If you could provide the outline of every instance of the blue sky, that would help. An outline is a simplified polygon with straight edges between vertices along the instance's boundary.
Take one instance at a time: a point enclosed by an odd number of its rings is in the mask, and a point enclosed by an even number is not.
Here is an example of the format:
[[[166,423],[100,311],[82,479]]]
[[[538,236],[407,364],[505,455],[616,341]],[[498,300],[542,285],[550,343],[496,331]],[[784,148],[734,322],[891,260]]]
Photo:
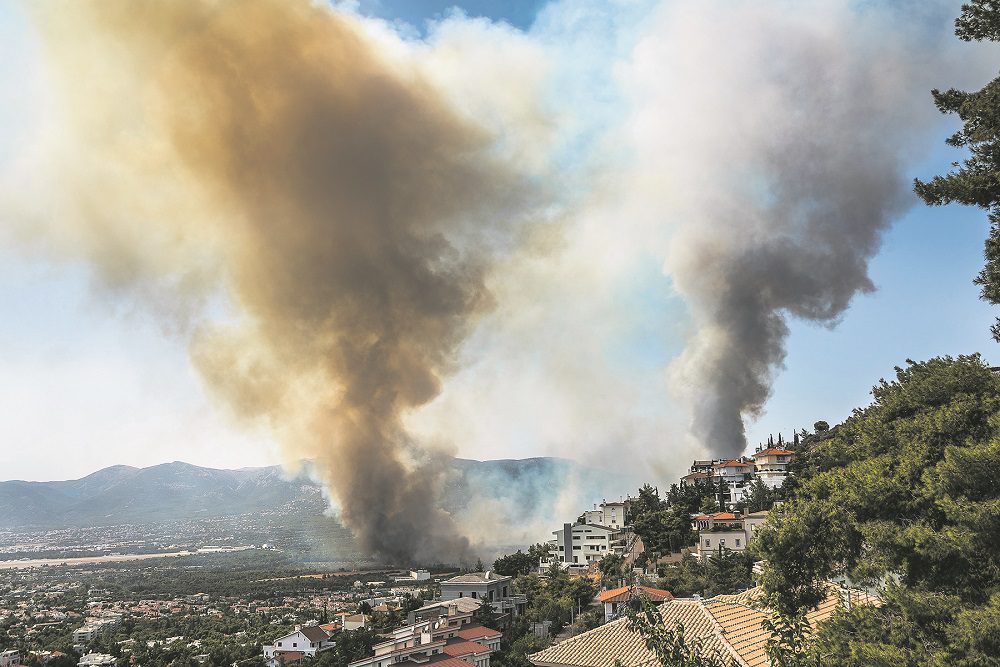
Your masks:
[[[110,299],[94,287],[89,267],[80,261],[60,262],[0,236],[0,401],[4,434],[0,450],[0,478],[48,479],[74,477],[111,464],[147,465],[177,459],[205,465],[236,467],[278,462],[277,448],[266,434],[242,431],[208,397],[188,359],[186,339],[131,303]],[[907,358],[922,359],[937,355],[982,352],[987,360],[998,361],[988,331],[996,310],[981,302],[972,280],[981,265],[986,223],[982,211],[957,207],[927,208],[912,197],[912,207],[895,221],[868,269],[878,291],[856,297],[836,326],[828,327],[792,320],[784,368],[778,371],[764,417],[747,425],[750,445],[774,433],[809,426],[819,418],[835,423],[869,400],[869,388]],[[614,304],[627,317],[600,341],[609,373],[619,378],[642,378],[643,412],[671,403],[668,394],[651,394],[667,364],[683,350],[689,315],[654,253],[637,259],[630,269],[616,275]],[[8,5],[0,5],[0,155],[19,143],[18,129],[30,125],[39,89],[37,47],[24,16]],[[541,436],[535,419],[513,424],[502,445],[489,438],[456,443],[459,454],[479,459],[572,453],[574,435],[557,429]],[[450,15],[454,2],[360,0],[356,10],[367,16],[408,23],[425,35],[432,22]],[[459,2],[465,15],[505,22],[527,32],[544,2]],[[942,144],[952,125],[944,119],[928,134],[926,152],[906,168],[907,175],[924,177],[944,171],[960,156]]]

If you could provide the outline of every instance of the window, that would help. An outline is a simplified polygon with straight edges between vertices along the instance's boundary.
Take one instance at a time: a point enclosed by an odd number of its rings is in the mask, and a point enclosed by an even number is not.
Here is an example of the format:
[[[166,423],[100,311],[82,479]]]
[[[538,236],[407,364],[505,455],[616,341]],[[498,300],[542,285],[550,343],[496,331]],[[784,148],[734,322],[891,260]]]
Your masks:
[[[464,593],[463,592],[459,592],[459,598],[460,598],[464,597]]]
[[[710,547],[710,541],[709,539],[705,539],[704,544],[705,547]]]
[[[741,546],[741,542],[739,538],[738,537],[735,541],[736,548]]]
[[[503,597],[508,597],[508,590],[507,586],[504,586],[502,590],[502,593]]]
[[[277,644],[277,646],[281,647],[282,646],[282,642],[279,641]]]
[[[478,596],[477,592],[473,591],[471,594],[471,596],[473,599],[477,599],[478,597]]]
[[[725,546],[725,539],[720,539],[720,546]]]

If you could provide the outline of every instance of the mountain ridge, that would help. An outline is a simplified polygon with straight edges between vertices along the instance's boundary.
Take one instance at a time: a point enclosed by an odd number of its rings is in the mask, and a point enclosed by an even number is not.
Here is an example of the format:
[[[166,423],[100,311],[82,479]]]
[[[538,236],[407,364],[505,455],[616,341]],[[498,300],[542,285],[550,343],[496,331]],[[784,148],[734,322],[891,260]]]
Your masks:
[[[46,481],[0,480],[0,529],[49,529],[82,526],[153,523],[223,517],[265,512],[321,514],[327,509],[321,486],[308,475],[308,462],[296,476],[288,476],[279,465],[233,469],[203,467],[178,460],[140,468],[126,465],[112,465],[76,479]],[[450,511],[464,507],[470,492],[486,490],[498,500],[516,500],[542,507],[551,501],[552,483],[569,478],[583,480],[585,489],[607,482],[607,474],[562,458],[536,457],[525,459],[472,460],[450,459],[440,503]]]

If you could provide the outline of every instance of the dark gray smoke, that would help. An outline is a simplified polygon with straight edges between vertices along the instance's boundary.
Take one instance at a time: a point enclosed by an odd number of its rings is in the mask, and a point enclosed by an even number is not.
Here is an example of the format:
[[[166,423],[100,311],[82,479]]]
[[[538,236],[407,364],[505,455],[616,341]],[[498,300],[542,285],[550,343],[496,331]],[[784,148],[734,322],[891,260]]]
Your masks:
[[[663,13],[657,34],[638,47],[634,67],[640,112],[635,122],[644,167],[656,170],[667,205],[664,215],[673,229],[666,268],[691,309],[696,329],[687,348],[671,367],[672,385],[691,407],[691,436],[715,451],[735,455],[745,448],[744,420],[759,416],[770,394],[773,375],[784,361],[789,316],[829,326],[835,324],[855,295],[874,290],[867,268],[888,226],[912,200],[903,167],[934,119],[925,97],[943,60],[930,44],[947,37],[947,15],[911,17],[903,24],[894,7],[836,1],[817,3],[712,2],[674,6]]]
[[[94,264],[106,284],[158,298],[160,311],[196,315],[191,358],[212,392],[244,419],[266,423],[277,434],[290,460],[311,459],[363,549],[394,561],[468,558],[469,544],[437,502],[442,483],[438,456],[407,436],[401,417],[437,396],[456,349],[477,317],[492,306],[483,280],[495,254],[507,246],[524,215],[527,186],[517,171],[497,158],[492,136],[457,113],[405,56],[403,43],[367,33],[356,19],[301,0],[233,0],[142,3],[122,0],[96,3],[54,3],[36,11],[63,98],[69,131],[55,146],[52,168],[65,215],[45,223]],[[223,294],[227,317],[206,319],[198,308]]]

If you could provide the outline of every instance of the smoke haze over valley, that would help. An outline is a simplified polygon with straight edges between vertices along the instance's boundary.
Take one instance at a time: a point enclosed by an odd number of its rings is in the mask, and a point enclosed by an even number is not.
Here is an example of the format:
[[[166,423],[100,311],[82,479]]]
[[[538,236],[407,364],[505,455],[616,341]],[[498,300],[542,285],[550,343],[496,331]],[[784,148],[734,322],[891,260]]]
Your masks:
[[[738,456],[754,445],[765,414],[775,430],[802,428],[859,402],[818,365],[828,363],[863,388],[900,359],[863,359],[842,370],[827,352],[842,324],[847,336],[863,337],[869,322],[916,317],[904,291],[890,309],[875,301],[880,284],[926,290],[892,234],[915,202],[909,182],[944,129],[927,91],[991,76],[996,49],[953,40],[951,3],[921,2],[920,11],[892,2],[592,2],[587,0],[539,3],[525,20],[438,10],[420,18],[383,15],[362,3],[256,0],[76,3],[23,1],[0,16],[13,67],[0,81],[10,91],[8,134],[0,134],[0,240],[11,282],[0,395],[12,409],[1,467],[35,456],[148,464],[196,455],[284,466],[231,472],[171,466],[107,469],[77,482],[0,484],[0,514],[11,528],[115,520],[154,521],[209,507],[222,515],[300,504],[336,515],[362,552],[388,562],[469,562],[495,545],[495,521],[512,544],[538,541],[581,507],[649,480],[675,482],[695,457]],[[961,327],[922,327],[958,347],[979,343]],[[791,389],[781,386],[789,359],[810,361]],[[140,497],[154,477],[169,503]],[[188,486],[174,498],[163,475],[177,475]],[[72,302],[30,296],[40,283]],[[888,334],[873,350],[896,354]],[[975,294],[947,307],[975,309]],[[456,457],[526,459],[479,463]]]

